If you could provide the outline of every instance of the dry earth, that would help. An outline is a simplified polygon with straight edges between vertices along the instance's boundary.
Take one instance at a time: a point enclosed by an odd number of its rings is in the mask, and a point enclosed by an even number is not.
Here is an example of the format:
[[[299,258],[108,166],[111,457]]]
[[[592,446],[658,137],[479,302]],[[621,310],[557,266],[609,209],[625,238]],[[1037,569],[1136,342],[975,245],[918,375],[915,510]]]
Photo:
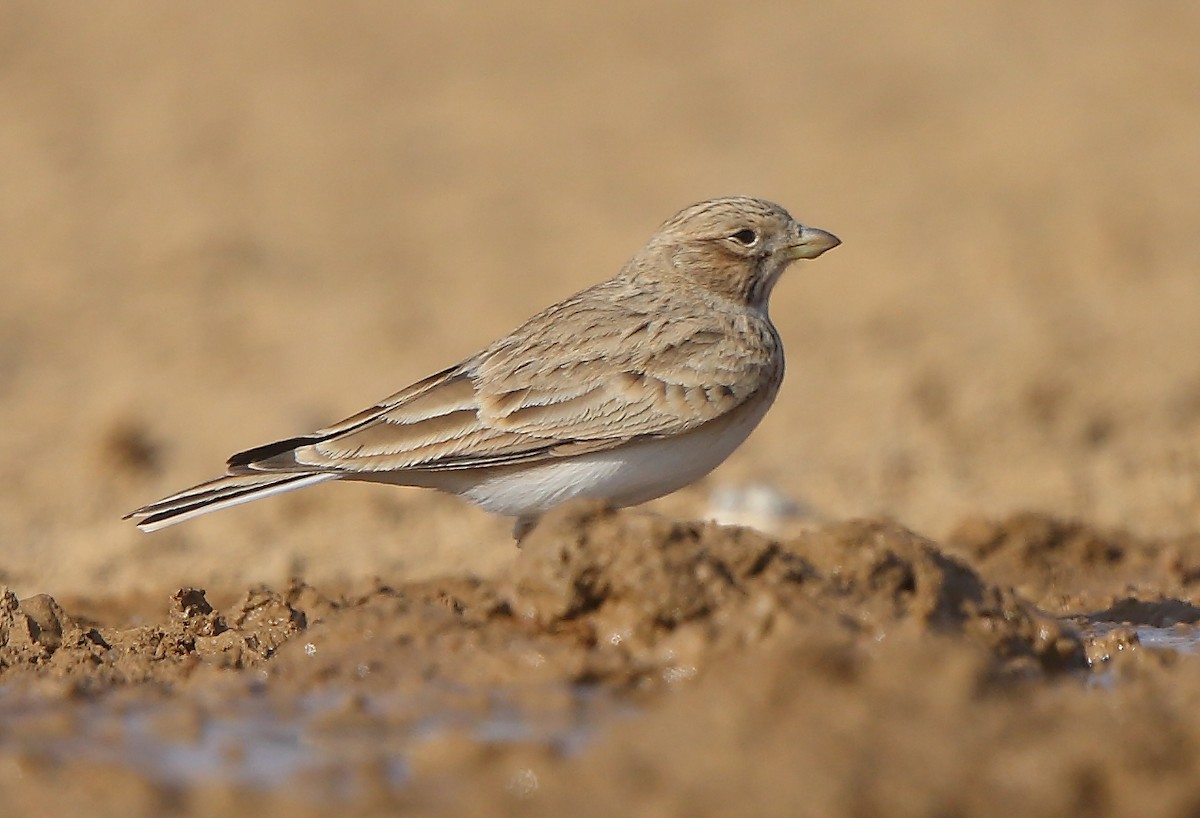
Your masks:
[[[467,3],[78,3],[17,1],[0,8],[0,584],[0,785],[11,814],[300,816],[342,810],[452,814],[1193,815],[1200,811],[1200,598],[1200,60],[1200,6],[1183,3],[640,3],[624,0],[590,7]],[[774,411],[732,460],[699,485],[637,511],[566,508],[517,551],[503,522],[431,493],[359,486],[324,487],[233,510],[146,537],[118,519],[129,508],[215,473],[227,453],[331,421],[470,353],[549,302],[612,274],[660,221],[684,203],[729,192],[766,196],[845,240],[835,253],[791,271],[771,308],[789,352],[789,375]],[[719,510],[766,533],[692,522]]]

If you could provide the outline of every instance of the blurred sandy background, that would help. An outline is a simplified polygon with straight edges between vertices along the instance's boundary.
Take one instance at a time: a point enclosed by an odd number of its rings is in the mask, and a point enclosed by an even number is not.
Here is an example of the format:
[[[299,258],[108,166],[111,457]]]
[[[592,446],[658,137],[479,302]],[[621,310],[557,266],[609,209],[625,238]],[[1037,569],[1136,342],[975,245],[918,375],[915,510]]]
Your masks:
[[[105,595],[267,579],[489,571],[513,556],[507,523],[430,492],[347,485],[316,488],[144,536],[118,518],[134,506],[218,473],[228,453],[332,421],[469,354],[550,302],[612,274],[665,217],[694,200],[733,192],[765,196],[845,240],[834,254],[795,268],[774,294],[773,314],[787,345],[790,372],[777,406],[747,445],[705,483],[658,504],[671,514],[700,515],[714,486],[770,483],[820,517],[885,514],[936,536],[967,514],[1039,508],[1154,535],[1200,528],[1200,5],[1179,2],[645,3],[626,0],[601,4],[6,2],[0,21],[0,581],[27,593]]]

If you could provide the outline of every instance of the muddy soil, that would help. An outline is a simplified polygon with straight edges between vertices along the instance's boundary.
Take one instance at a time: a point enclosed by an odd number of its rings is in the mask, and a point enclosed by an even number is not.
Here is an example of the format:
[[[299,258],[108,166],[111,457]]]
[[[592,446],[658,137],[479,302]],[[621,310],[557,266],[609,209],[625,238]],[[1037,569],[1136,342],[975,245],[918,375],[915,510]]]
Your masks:
[[[1163,2],[645,3],[560,4],[239,2],[91,4],[11,0],[0,13],[0,587],[0,815],[644,814],[1193,816],[1200,813],[1200,596],[1200,160],[1200,4]],[[710,478],[642,509],[564,508],[516,550],[507,522],[429,492],[338,484],[247,505],[148,536],[119,520],[128,509],[216,474],[228,453],[324,425],[470,354],[547,304],[613,274],[662,219],[689,202],[730,192],[766,196],[844,239],[837,251],[788,272],[770,308],[788,352],[788,378],[761,428]]]
[[[784,542],[747,530],[579,503],[556,511],[530,536],[512,566],[491,580],[443,580],[334,590],[294,581],[284,588],[255,587],[224,608],[214,608],[200,588],[179,589],[155,615],[133,624],[95,604],[83,617],[44,595],[0,600],[0,774],[13,815],[87,808],[92,815],[212,814],[321,815],[334,808],[367,815],[417,808],[439,814],[733,814],[1188,815],[1200,802],[1200,623],[1200,549],[1187,542],[1147,542],[1031,514],[987,524],[971,520],[955,543],[937,544],[894,523],[863,520],[825,526]],[[1034,560],[1038,579],[1088,568],[1091,556],[1138,565],[1140,579],[1163,592],[1131,601],[1128,586],[1097,570],[1082,608],[1056,601],[1054,613],[991,578]]]

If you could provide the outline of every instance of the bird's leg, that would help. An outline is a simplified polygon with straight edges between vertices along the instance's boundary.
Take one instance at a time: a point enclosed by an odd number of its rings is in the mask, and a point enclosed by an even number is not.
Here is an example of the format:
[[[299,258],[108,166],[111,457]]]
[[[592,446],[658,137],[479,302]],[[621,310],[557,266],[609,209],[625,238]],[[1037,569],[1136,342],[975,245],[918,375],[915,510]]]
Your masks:
[[[518,547],[520,547],[523,539],[536,525],[539,519],[538,515],[525,515],[517,518],[514,524],[512,535],[515,540]]]

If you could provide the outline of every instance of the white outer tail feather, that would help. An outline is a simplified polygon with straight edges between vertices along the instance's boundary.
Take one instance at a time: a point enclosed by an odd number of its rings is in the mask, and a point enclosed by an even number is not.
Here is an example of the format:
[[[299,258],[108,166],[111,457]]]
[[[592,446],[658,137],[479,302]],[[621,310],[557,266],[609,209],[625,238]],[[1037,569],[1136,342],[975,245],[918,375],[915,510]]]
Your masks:
[[[153,532],[211,512],[338,478],[338,473],[318,473],[300,477],[295,474],[263,475],[246,475],[250,479],[275,479],[256,489],[251,489],[226,499],[217,498],[167,517],[153,521],[142,521],[137,523],[137,527],[144,532]],[[131,517],[147,517],[170,513],[170,506],[177,503],[186,506],[188,491],[165,499],[132,513]]]

